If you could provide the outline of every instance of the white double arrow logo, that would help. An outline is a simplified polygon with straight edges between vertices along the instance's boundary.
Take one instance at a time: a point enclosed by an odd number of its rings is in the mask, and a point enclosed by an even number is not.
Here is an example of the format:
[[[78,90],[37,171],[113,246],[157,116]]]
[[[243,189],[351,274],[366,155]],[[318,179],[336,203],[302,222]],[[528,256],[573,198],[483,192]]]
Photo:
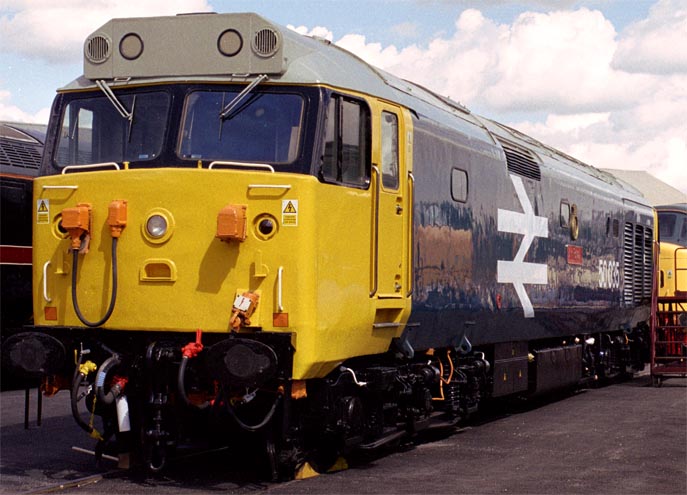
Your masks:
[[[535,237],[543,237],[548,238],[548,222],[546,217],[536,216],[526,192],[521,177],[510,175],[524,213],[515,212],[508,210],[498,209],[497,225],[498,231],[524,235],[521,245],[513,261],[497,260],[497,283],[512,283],[520,300],[526,318],[532,318],[534,314],[533,306],[523,284],[548,284],[548,268],[546,264],[542,264],[525,262],[524,259]]]

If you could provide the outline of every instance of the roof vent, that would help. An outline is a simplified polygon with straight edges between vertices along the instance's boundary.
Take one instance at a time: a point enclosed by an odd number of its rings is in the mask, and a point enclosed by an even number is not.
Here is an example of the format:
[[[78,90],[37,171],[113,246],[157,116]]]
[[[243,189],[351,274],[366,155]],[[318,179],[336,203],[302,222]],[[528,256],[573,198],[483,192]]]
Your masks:
[[[533,152],[525,148],[521,147],[500,139],[498,139],[503,148],[506,156],[507,166],[509,172],[518,175],[531,179],[541,181],[541,172],[537,157]]]
[[[97,64],[102,63],[109,58],[111,51],[111,41],[105,35],[97,34],[88,38],[85,43],[84,50],[86,58],[91,62]]]
[[[265,58],[273,55],[278,51],[279,45],[279,39],[278,34],[274,29],[268,28],[263,28],[255,33],[252,45],[253,50],[257,55]]]

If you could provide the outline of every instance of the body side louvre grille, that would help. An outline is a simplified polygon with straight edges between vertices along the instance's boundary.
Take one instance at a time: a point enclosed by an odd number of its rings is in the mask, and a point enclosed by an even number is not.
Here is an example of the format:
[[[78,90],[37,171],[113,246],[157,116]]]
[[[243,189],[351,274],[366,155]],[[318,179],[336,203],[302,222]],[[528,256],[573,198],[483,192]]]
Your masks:
[[[623,301],[626,305],[639,304],[642,300],[650,299],[652,288],[652,261],[653,229],[627,222],[625,226],[623,240],[623,270],[624,274],[623,295]]]
[[[16,143],[4,139],[0,141],[0,165],[27,168],[37,170],[40,166],[42,154],[41,153],[42,147],[33,145],[29,145],[21,143]]]
[[[541,173],[539,164],[536,155],[529,150],[520,147],[499,139],[499,141],[503,148],[506,157],[507,165],[509,172],[518,175],[537,181],[541,181]]]

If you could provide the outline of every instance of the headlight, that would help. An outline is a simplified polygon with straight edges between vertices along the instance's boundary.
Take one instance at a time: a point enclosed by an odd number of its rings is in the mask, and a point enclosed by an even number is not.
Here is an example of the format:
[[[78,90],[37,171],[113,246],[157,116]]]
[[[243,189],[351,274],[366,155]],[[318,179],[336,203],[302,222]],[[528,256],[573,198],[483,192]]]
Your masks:
[[[158,214],[154,214],[147,219],[146,226],[146,230],[149,235],[154,238],[158,239],[164,236],[167,232],[168,225],[166,220],[163,216]]]
[[[144,238],[149,242],[155,244],[162,244],[168,241],[174,233],[175,227],[175,221],[170,211],[163,208],[154,208],[145,215],[145,219],[140,225],[141,232]]]

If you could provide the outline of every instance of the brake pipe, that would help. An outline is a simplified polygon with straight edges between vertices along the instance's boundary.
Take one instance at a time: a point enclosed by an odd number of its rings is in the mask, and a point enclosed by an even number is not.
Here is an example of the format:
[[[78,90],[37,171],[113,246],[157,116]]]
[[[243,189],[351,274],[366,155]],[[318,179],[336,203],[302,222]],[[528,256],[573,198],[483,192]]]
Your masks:
[[[82,383],[90,373],[96,370],[97,366],[92,361],[88,361],[83,364],[79,363],[75,372],[70,393],[70,399],[72,414],[77,424],[93,438],[99,441],[104,441],[102,434],[93,426],[92,421],[90,424],[85,422],[81,417],[78,410],[78,397],[79,389]]]
[[[200,409],[205,409],[211,404],[208,401],[198,404],[191,402],[186,393],[185,382],[185,378],[186,370],[189,360],[195,358],[203,350],[202,337],[202,331],[199,327],[196,332],[196,338],[195,342],[190,342],[182,348],[182,360],[180,364],[177,379],[177,385],[178,393],[186,405]]]
[[[225,391],[225,400],[227,409],[229,413],[239,426],[244,430],[254,432],[260,430],[268,424],[274,415],[282,397],[280,394],[277,395],[270,409],[265,416],[259,423],[252,425],[247,424],[240,419],[232,406]]]
[[[120,364],[121,362],[119,356],[115,354],[103,362],[98,371],[95,382],[95,390],[97,399],[108,405],[114,403],[116,399],[120,396],[128,379],[119,377],[115,380],[107,394],[104,391],[104,384],[110,369]]]

